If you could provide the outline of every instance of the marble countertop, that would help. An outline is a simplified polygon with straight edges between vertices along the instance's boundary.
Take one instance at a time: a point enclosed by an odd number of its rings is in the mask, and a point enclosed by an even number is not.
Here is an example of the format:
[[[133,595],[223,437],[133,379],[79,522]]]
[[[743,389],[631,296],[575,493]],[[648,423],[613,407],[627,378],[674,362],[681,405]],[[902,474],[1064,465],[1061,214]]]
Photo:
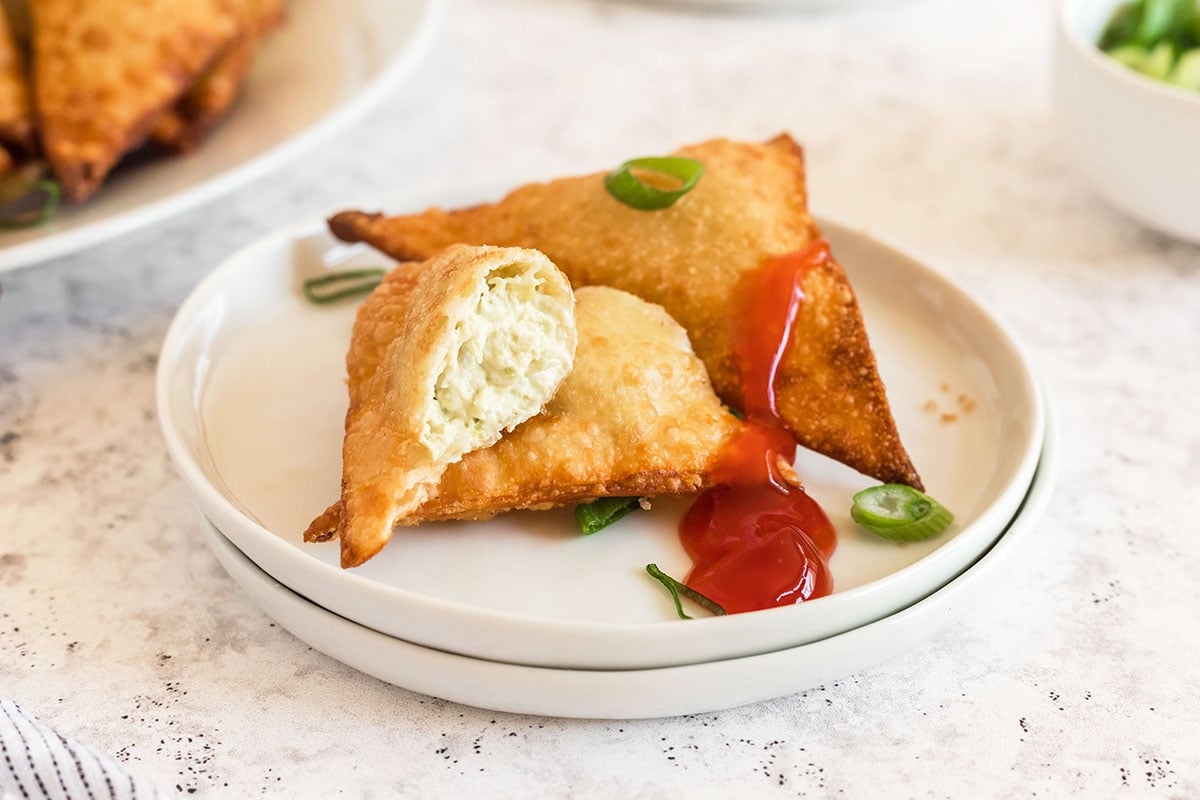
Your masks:
[[[0,278],[0,693],[180,794],[220,796],[753,797],[1200,796],[1200,536],[1194,531],[1200,469],[1200,249],[1150,233],[1102,204],[1070,170],[1048,106],[1047,73],[1053,3],[1040,0],[923,0],[831,3],[818,11],[738,14],[582,0],[453,0],[430,54],[381,107],[319,150],[219,201],[83,253]],[[805,144],[813,207],[901,243],[985,299],[1021,337],[1050,390],[1062,424],[1064,462],[1056,495],[1027,558],[971,617],[878,668],[800,694],[726,712],[639,722],[564,721],[486,712],[418,695],[368,678],[314,651],[270,622],[223,572],[205,546],[188,495],[163,452],[153,409],[153,371],[165,326],[192,285],[233,250],[292,219],[404,185],[464,181],[494,174],[544,176],[590,169],[715,135],[761,139],[786,128]]]

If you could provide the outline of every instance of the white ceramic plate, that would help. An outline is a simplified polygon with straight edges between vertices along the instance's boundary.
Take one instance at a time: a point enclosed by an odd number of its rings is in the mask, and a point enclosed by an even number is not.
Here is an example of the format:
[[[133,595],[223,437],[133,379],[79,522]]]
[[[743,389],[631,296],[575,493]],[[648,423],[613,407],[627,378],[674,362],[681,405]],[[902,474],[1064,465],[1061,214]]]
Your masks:
[[[801,453],[797,468],[811,494],[825,507],[841,538],[832,562],[835,594],[800,605],[677,625],[668,596],[642,570],[650,561],[679,577],[691,566],[677,538],[677,522],[688,501],[660,499],[651,513],[632,515],[598,536],[580,537],[570,510],[513,513],[489,522],[427,525],[402,532],[376,559],[353,571],[339,569],[337,544],[304,545],[300,532],[339,492],[341,425],[346,405],[343,364],[355,305],[311,306],[297,293],[298,274],[322,262],[344,265],[384,262],[373,250],[334,244],[317,220],[269,236],[236,254],[201,283],[181,308],[166,338],[159,366],[158,407],[169,451],[206,515],[268,574],[331,611],[392,636],[464,655],[518,663],[585,668],[637,668],[692,663],[777,650],[828,636],[886,616],[939,588],[986,550],[1011,519],[1030,482],[1043,437],[1043,408],[1024,358],[1002,326],[953,284],[918,262],[842,225],[822,223],[858,292],[901,432],[930,491],[959,516],[949,532],[929,542],[896,545],[863,532],[848,518],[852,494],[873,482],[814,453]],[[395,209],[477,202],[481,194],[424,191],[389,205]],[[960,395],[975,405],[969,413],[958,403]],[[955,422],[942,421],[941,412],[958,414]]]
[[[62,207],[50,224],[19,232],[0,232],[0,272],[68,254],[195,206],[262,175],[338,130],[386,95],[417,58],[433,27],[438,0],[350,0],[334,3],[323,0],[289,0],[287,23],[266,40],[234,111],[195,152],[185,156],[158,158],[118,169],[94,197],[80,206]]]
[[[381,634],[331,613],[297,595],[258,568],[210,524],[206,525],[208,545],[229,574],[272,619],[314,648],[373,677],[422,693],[492,710],[553,716],[614,719],[660,717],[718,710],[790,694],[864,670],[898,655],[935,631],[964,616],[977,598],[996,590],[1014,559],[1020,557],[1048,502],[1057,471],[1057,438],[1050,430],[1033,483],[1019,511],[999,540],[979,561],[934,594],[897,613],[848,632],[805,645],[749,657],[659,669],[594,671],[541,668],[473,659],[425,648]]]

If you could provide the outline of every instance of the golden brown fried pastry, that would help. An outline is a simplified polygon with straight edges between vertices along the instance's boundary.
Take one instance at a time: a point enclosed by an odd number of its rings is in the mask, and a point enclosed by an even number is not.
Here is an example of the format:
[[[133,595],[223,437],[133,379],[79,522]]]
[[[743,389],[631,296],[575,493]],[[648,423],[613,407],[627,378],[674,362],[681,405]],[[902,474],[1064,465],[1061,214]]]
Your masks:
[[[717,399],[703,364],[694,354],[685,331],[662,308],[620,290],[596,286],[576,291],[579,343],[574,368],[544,412],[531,419],[491,447],[471,453],[444,473],[437,494],[398,525],[414,525],[432,519],[488,518],[507,510],[558,506],[605,496],[645,496],[692,493],[711,487],[711,472],[718,454],[742,424]]]
[[[341,504],[345,512],[338,527],[343,567],[358,566],[377,553],[389,541],[396,520],[411,515],[435,490],[445,468],[472,450],[488,446],[543,408],[572,367],[576,341],[573,294],[565,276],[541,253],[523,249],[453,246],[421,266],[403,266],[391,272],[359,309],[347,358],[350,404],[346,417]]]
[[[28,80],[22,57],[13,35],[6,13],[0,7],[0,142],[24,149],[31,148],[33,141],[33,125],[29,99]]]
[[[722,406],[711,387],[704,365],[693,353],[685,331],[662,308],[619,290],[606,287],[587,287],[576,291],[579,342],[573,369],[545,410],[487,449],[475,450],[445,470],[435,495],[396,522],[403,527],[437,519],[485,519],[507,510],[558,506],[604,496],[647,496],[696,492],[711,486],[711,472],[717,455],[742,424]],[[304,536],[309,542],[331,538],[341,512],[337,503],[315,520]]]
[[[70,200],[81,200],[93,192],[122,155],[141,144],[160,115],[238,38],[247,0],[144,0],[135,4],[116,0],[38,0],[31,4],[34,93],[45,154]]]
[[[233,45],[201,80],[186,93],[174,107],[160,116],[150,134],[150,140],[174,153],[184,153],[195,149],[230,109],[252,64],[258,48],[258,39],[251,39]]]
[[[620,288],[661,305],[687,329],[696,351],[707,366],[718,395],[735,408],[741,405],[739,372],[731,342],[731,294],[741,275],[760,266],[767,258],[797,251],[820,236],[806,208],[804,164],[800,148],[785,134],[763,145],[716,140],[681,149],[678,154],[701,161],[707,169],[696,187],[668,209],[648,212],[627,207],[607,194],[600,174],[523,186],[495,204],[451,211],[434,208],[419,214],[394,217],[351,211],[333,216],[329,226],[342,240],[367,242],[400,260],[420,259],[454,241],[534,247],[546,253],[579,286],[598,284]],[[793,345],[776,381],[779,410],[801,445],[829,456],[882,481],[922,485],[897,432],[853,291],[841,266],[834,260],[810,272],[803,284],[805,299],[795,326]]]
[[[240,93],[242,86],[258,52],[263,37],[283,21],[284,14],[281,0],[246,0],[245,18],[242,22],[241,38],[227,49],[210,68],[183,96],[173,108],[162,114],[156,122],[150,136],[155,143],[169,150],[179,153],[187,152],[198,146],[218,122],[223,119]]]

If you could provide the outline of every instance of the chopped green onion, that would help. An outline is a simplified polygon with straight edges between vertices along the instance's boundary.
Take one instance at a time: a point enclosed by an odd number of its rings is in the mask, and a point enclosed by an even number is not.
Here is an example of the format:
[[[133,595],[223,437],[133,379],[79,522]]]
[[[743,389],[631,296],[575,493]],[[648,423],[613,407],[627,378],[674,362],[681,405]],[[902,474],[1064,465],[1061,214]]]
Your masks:
[[[368,293],[377,287],[388,270],[381,268],[366,268],[332,273],[304,281],[303,286],[303,293],[310,302],[320,304],[330,303],[348,297]]]
[[[21,167],[0,181],[0,229],[21,229],[39,226],[47,222],[55,213],[61,198],[61,189],[57,182],[45,178],[46,168],[43,162],[32,162]]]
[[[680,619],[694,619],[684,612],[680,596],[682,594],[712,614],[718,616],[722,616],[727,614],[726,610],[716,602],[664,573],[656,564],[652,563],[646,566],[646,572],[665,587],[671,595]]]
[[[1146,47],[1151,47],[1172,34],[1176,27],[1190,20],[1194,7],[1194,0],[1142,0],[1142,9],[1138,26],[1134,34],[1134,41]]]
[[[745,418],[744,413],[732,407],[726,407],[730,414],[739,420],[744,420]]]
[[[1142,15],[1142,5],[1137,2],[1130,2],[1118,7],[1110,19],[1100,39],[1099,46],[1102,50],[1109,51],[1113,48],[1131,43],[1139,27]]]
[[[1120,63],[1157,80],[1168,82],[1187,89],[1200,90],[1200,77],[1195,73],[1191,54],[1200,48],[1200,3],[1195,0],[1134,0],[1117,8],[1111,16],[1099,41],[1100,48]]]
[[[1144,74],[1159,81],[1165,80],[1172,70],[1176,55],[1174,46],[1170,43],[1164,41],[1156,45],[1149,52],[1138,69]]]
[[[936,536],[945,530],[954,519],[953,514],[929,496],[911,487],[899,484],[885,484],[866,489],[855,494],[851,515],[854,520],[871,532],[884,538],[901,541],[918,541]]]
[[[608,193],[623,204],[639,210],[658,210],[668,208],[697,184],[704,172],[704,165],[692,159],[677,157],[646,157],[627,161],[605,177],[604,184]],[[633,169],[667,175],[681,182],[678,188],[671,190],[659,189],[644,182],[633,174]]]
[[[575,515],[583,535],[590,535],[614,523],[631,512],[641,507],[641,498],[635,497],[604,497],[589,503],[576,506]]]
[[[1186,89],[1200,91],[1200,47],[1196,47],[1183,54],[1176,63],[1171,73],[1167,78],[1168,82]]]
[[[1148,51],[1138,45],[1128,44],[1115,47],[1107,51],[1107,54],[1116,61],[1129,68],[1140,72],[1149,55]]]

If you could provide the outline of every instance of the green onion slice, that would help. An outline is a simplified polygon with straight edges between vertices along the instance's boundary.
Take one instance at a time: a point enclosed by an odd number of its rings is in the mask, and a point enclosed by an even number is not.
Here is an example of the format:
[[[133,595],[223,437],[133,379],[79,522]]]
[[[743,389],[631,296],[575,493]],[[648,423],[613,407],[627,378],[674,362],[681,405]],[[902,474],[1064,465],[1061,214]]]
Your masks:
[[[683,609],[680,595],[685,596],[712,614],[718,616],[722,616],[727,614],[726,610],[716,602],[664,573],[656,564],[652,563],[646,566],[646,572],[665,587],[671,593],[679,619],[694,619],[690,615],[686,614]]]
[[[1189,22],[1195,8],[1194,0],[1143,0],[1139,4],[1141,13],[1137,28],[1134,33],[1134,40],[1143,46],[1150,47],[1159,43],[1164,39],[1175,34]]]
[[[697,184],[704,172],[704,165],[692,159],[677,157],[645,157],[627,161],[605,177],[604,184],[608,193],[623,204],[639,210],[658,210],[668,208]],[[644,182],[632,173],[634,169],[666,175],[677,179],[681,186],[672,190],[659,189]]]
[[[1190,50],[1181,57],[1166,80],[1182,88],[1200,91],[1200,46]]]
[[[1106,26],[1099,43],[1100,49],[1108,51],[1116,47],[1129,44],[1133,41],[1141,23],[1142,13],[1141,3],[1131,2],[1120,6],[1114,11]]]
[[[944,531],[954,519],[954,515],[931,497],[911,487],[899,484],[885,484],[866,489],[855,494],[851,515],[854,520],[873,533],[887,539],[902,541],[917,541],[933,537]]]
[[[303,293],[310,302],[317,304],[327,304],[348,297],[368,293],[377,287],[388,270],[381,268],[365,268],[331,273],[307,280],[303,284]]]
[[[614,523],[633,511],[641,507],[641,498],[635,497],[604,497],[589,503],[576,506],[575,515],[583,535],[591,535]]]
[[[47,222],[55,213],[61,198],[61,189],[58,183],[45,177],[46,167],[42,162],[32,162],[21,167],[0,181],[0,229],[12,230],[39,226]]]
[[[1154,79],[1167,81],[1186,88],[1200,88],[1200,77],[1193,74],[1188,54],[1200,48],[1200,4],[1193,0],[1134,0],[1118,7],[1110,17],[1099,42],[1100,48],[1118,61]]]

